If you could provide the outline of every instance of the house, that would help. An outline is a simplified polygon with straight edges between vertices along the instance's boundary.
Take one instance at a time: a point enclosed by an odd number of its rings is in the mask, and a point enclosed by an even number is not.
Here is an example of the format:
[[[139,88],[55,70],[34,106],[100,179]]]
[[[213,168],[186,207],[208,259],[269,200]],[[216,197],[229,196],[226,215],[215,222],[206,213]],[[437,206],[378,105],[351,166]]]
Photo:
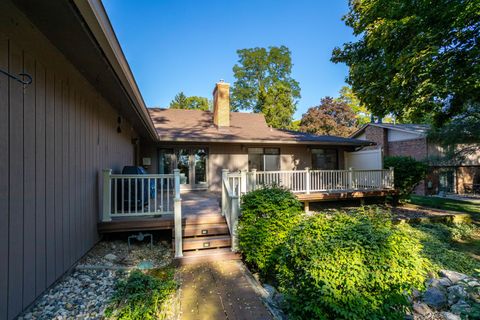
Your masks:
[[[376,151],[358,151],[373,144],[365,140],[309,135],[269,128],[260,114],[229,113],[228,84],[216,84],[214,112],[147,109],[100,0],[59,0],[41,1],[5,0],[0,2],[0,164],[0,306],[0,319],[13,319],[80,260],[106,232],[132,232],[161,229],[174,230],[176,258],[194,257],[197,250],[213,259],[239,258],[229,248],[235,249],[240,194],[261,185],[276,183],[289,188],[305,201],[317,197],[341,198],[385,195],[392,190],[392,170],[381,170],[381,154]],[[150,174],[120,174],[123,166],[144,165]],[[355,163],[358,170],[345,170]],[[206,192],[186,192],[187,188]],[[362,168],[367,157],[369,168]]]
[[[371,146],[366,148],[378,148],[382,149],[385,156],[410,156],[417,160],[423,160],[434,159],[442,155],[442,148],[428,139],[427,134],[430,126],[423,124],[398,124],[376,123],[368,123],[351,135],[351,138],[376,142],[376,146]],[[445,192],[449,193],[466,194],[476,192],[480,192],[480,150],[458,162],[442,164],[431,164],[426,179],[417,186],[415,193],[422,195],[432,195]]]
[[[369,141],[331,136],[322,136],[272,128],[267,125],[262,113],[230,112],[229,95],[229,83],[220,82],[215,85],[214,94],[213,111],[150,108],[149,111],[160,141],[142,148],[142,158],[147,158],[147,166],[149,173],[170,173],[178,167],[182,175],[182,189],[206,189],[210,191],[221,191],[221,172],[223,168],[232,171],[250,170],[265,171],[285,171],[310,169],[315,170],[339,170],[348,169],[345,165],[346,158],[357,150],[373,144]],[[381,163],[376,167],[381,170]]]

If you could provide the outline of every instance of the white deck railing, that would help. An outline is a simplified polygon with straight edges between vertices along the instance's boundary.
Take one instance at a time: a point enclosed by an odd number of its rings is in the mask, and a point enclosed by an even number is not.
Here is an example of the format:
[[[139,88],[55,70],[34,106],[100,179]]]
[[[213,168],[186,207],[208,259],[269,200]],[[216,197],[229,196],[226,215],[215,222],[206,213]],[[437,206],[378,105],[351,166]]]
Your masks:
[[[237,250],[238,244],[236,230],[240,213],[240,197],[247,192],[251,191],[263,186],[277,185],[288,189],[297,194],[303,193],[307,194],[314,193],[344,192],[384,190],[390,190],[394,189],[394,173],[393,168],[385,170],[317,170],[271,171],[257,172],[256,170],[231,173],[226,169],[222,170],[222,213],[226,218],[232,238],[232,251]]]
[[[174,174],[112,174],[112,169],[105,169],[103,172],[103,205],[102,222],[108,222],[115,218],[132,217],[152,217],[166,215],[174,215],[176,257],[182,257],[182,240],[181,209],[180,186],[180,174],[178,169],[174,170]]]

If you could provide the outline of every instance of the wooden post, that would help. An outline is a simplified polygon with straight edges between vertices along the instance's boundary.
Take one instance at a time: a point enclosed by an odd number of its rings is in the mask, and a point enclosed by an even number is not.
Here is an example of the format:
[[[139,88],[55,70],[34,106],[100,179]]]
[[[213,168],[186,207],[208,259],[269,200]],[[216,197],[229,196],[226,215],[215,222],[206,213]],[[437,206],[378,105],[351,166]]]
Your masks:
[[[183,239],[182,234],[182,215],[180,191],[180,169],[174,169],[174,186],[175,190],[174,207],[174,223],[175,245],[175,258],[183,257],[183,252],[182,243]]]
[[[395,188],[394,183],[394,167],[390,167],[389,170],[390,168],[390,188],[394,189]]]
[[[103,172],[103,205],[102,222],[106,222],[111,221],[111,176],[112,170],[110,169],[104,169]]]
[[[349,190],[353,190],[353,171],[352,167],[349,167],[348,170],[349,170],[348,175],[348,188]]]
[[[306,171],[306,194],[310,194],[310,181],[311,183],[310,178],[311,180],[310,174],[310,170],[307,166]]]
[[[242,195],[246,193],[247,191],[247,171],[245,170],[241,170],[240,175],[240,190],[239,195]]]
[[[304,209],[305,213],[309,213],[309,201],[305,200],[307,201],[304,201]]]
[[[224,184],[224,181],[228,181],[228,176],[229,170],[227,169],[222,169],[222,180],[221,184],[222,188],[221,210],[222,216],[225,216],[226,205],[228,200],[228,196],[226,188]]]
[[[237,232],[238,220],[240,212],[240,206],[239,197],[234,195],[231,199],[232,203],[231,212],[231,249],[234,253],[238,251],[238,237]]]
[[[256,174],[257,169],[252,169],[251,172],[252,176],[251,183],[251,191],[252,191],[256,190],[257,182],[257,172]]]

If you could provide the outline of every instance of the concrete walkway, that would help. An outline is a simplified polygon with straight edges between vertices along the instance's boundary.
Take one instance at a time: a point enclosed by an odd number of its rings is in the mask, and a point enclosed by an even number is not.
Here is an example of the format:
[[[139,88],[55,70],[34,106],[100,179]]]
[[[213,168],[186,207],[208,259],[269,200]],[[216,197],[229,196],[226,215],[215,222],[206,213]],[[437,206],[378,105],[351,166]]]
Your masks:
[[[214,320],[221,319],[238,320],[242,319],[249,320],[269,320],[273,319],[271,315],[262,302],[260,297],[255,290],[242,268],[241,262],[237,261],[221,261],[215,262],[184,266],[180,269],[180,273],[182,281],[181,288],[181,319],[186,320]]]

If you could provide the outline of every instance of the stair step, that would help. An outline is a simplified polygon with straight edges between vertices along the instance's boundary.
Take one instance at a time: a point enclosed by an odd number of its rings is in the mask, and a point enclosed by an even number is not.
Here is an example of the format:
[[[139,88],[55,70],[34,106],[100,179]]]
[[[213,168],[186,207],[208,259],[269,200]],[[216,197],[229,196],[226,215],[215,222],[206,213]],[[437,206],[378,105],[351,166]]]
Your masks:
[[[185,215],[185,217],[183,223],[184,226],[190,225],[209,224],[217,224],[226,223],[225,217],[219,214],[201,214],[199,215]]]
[[[184,252],[184,257],[175,259],[178,266],[179,265],[185,265],[197,263],[217,261],[234,260],[240,260],[241,258],[239,253],[232,252],[230,248],[221,248],[217,249],[206,250],[196,251],[188,251]]]
[[[226,223],[222,223],[218,224],[205,224],[191,225],[187,225],[183,227],[183,237],[203,236],[218,235],[228,235],[229,231],[228,227]]]
[[[231,246],[231,238],[228,234],[223,236],[211,236],[195,238],[183,238],[183,249],[184,251],[200,249],[207,250],[211,248],[227,247]]]

